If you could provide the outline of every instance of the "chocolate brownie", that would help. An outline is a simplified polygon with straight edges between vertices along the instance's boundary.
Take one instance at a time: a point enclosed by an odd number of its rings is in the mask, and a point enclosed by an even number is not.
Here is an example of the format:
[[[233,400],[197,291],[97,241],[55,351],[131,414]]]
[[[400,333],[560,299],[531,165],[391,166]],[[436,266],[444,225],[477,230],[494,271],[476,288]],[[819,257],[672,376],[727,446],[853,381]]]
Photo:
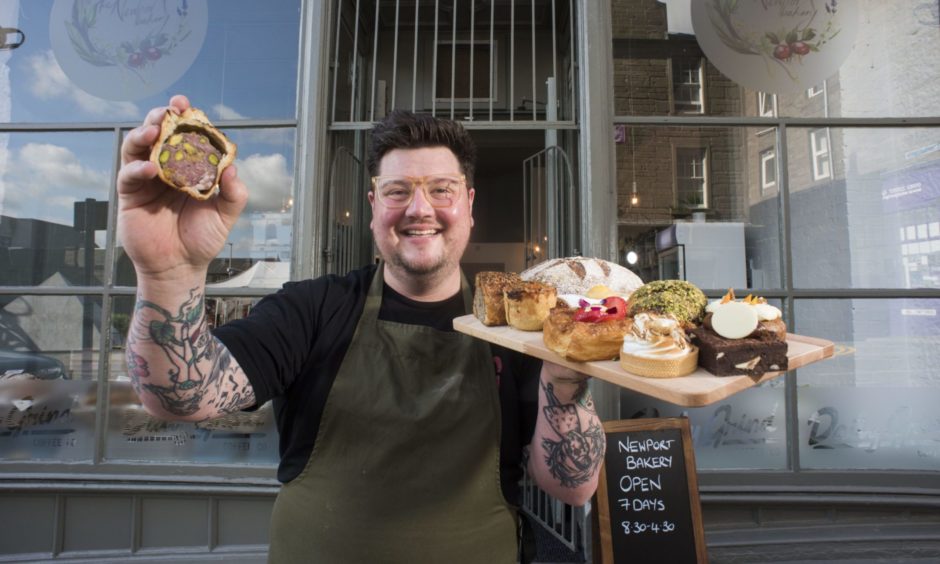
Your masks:
[[[786,341],[770,341],[751,338],[735,339],[726,339],[703,327],[698,327],[689,332],[693,344],[699,348],[698,364],[716,376],[746,375],[759,376],[767,372],[787,371],[788,365]]]

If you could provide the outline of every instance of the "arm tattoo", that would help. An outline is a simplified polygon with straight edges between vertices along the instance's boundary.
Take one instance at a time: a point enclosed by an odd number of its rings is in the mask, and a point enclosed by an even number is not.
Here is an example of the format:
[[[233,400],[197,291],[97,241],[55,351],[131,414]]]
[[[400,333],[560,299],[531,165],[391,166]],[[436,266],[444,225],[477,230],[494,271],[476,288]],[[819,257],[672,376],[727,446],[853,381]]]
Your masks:
[[[582,431],[576,403],[562,404],[555,395],[553,385],[540,382],[548,404],[543,410],[544,415],[552,428],[562,440],[542,439],[542,445],[546,452],[545,461],[552,475],[564,486],[572,488],[587,482],[595,473],[603,457],[605,446],[605,436],[600,426],[593,419],[587,430]],[[593,402],[585,383],[583,388],[578,390],[575,399],[579,405],[593,407]]]
[[[240,369],[223,343],[211,334],[204,313],[205,297],[194,288],[176,314],[138,296],[135,308],[134,322],[129,332],[126,350],[128,369],[132,384],[139,395],[143,390],[158,398],[164,410],[174,415],[189,416],[206,406],[221,414],[234,412],[254,404],[255,396],[250,384],[240,385],[234,374]],[[152,354],[155,347],[169,365],[167,383],[157,383],[152,380],[151,368],[144,355],[146,350]],[[161,359],[151,359],[152,364]]]

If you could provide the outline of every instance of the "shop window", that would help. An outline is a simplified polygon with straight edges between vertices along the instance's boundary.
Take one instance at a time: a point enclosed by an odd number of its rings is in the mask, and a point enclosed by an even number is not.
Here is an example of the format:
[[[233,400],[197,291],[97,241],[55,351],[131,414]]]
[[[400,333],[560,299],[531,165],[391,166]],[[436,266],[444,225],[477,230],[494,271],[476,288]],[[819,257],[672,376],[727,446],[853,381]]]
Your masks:
[[[472,68],[473,82],[472,102],[482,102],[497,101],[495,72],[497,52],[497,42],[481,41],[438,41],[437,46],[437,64],[435,70],[435,102],[449,102],[453,96],[454,101],[468,102],[471,98],[471,87],[470,74],[472,52]],[[452,75],[452,60],[457,71]],[[490,74],[491,60],[494,73]]]
[[[700,147],[676,148],[676,182],[677,208],[694,210],[707,208],[707,176],[706,172],[707,158],[707,149]]]
[[[831,177],[831,165],[830,150],[828,130],[825,127],[810,131],[810,139],[812,162],[812,171],[814,180],[819,180]]]
[[[776,186],[777,177],[776,164],[776,153],[774,149],[768,149],[760,152],[760,161],[761,165],[760,174],[762,193]]]
[[[677,113],[703,113],[703,88],[702,59],[676,59],[672,61],[673,77],[673,88],[674,108]]]

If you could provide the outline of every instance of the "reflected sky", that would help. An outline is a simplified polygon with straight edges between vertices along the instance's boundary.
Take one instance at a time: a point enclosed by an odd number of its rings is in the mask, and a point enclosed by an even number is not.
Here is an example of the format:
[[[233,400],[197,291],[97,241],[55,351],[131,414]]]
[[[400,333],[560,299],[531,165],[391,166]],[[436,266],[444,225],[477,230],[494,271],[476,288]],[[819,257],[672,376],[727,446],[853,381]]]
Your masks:
[[[213,120],[265,119],[292,119],[295,115],[299,11],[301,0],[209,0],[49,0],[5,1],[0,2],[0,24],[21,30],[26,40],[18,49],[0,49],[0,122],[25,123],[139,123],[150,108],[165,105],[172,94],[184,93]],[[0,133],[0,216],[35,219],[72,226],[74,202],[89,198],[108,200],[115,142],[113,133]],[[290,200],[292,181],[294,135],[292,129],[226,131],[239,147],[238,169],[251,190],[247,213],[281,211]],[[252,237],[249,217],[244,217],[231,237],[237,249],[249,249]],[[104,231],[95,236],[97,245],[104,245]]]

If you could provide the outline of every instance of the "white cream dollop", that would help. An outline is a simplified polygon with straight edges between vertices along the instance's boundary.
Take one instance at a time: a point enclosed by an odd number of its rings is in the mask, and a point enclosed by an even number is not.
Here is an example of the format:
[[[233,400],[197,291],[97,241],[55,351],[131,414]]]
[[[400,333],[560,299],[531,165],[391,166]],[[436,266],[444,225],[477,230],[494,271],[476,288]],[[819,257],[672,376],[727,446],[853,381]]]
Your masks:
[[[645,313],[641,313],[635,316],[631,332],[625,335],[621,353],[645,358],[671,360],[684,357],[692,352],[690,342],[676,320],[669,317],[658,316]]]
[[[758,303],[748,304],[755,308],[758,315],[759,321],[771,321],[782,317],[782,311],[775,307],[764,302]],[[732,302],[719,299],[708,303],[706,307],[706,312],[714,314],[717,309],[723,305]],[[741,303],[748,303],[742,301]]]
[[[760,303],[754,305],[760,321],[770,321],[781,318],[782,314],[781,310],[774,306],[764,303]]]

